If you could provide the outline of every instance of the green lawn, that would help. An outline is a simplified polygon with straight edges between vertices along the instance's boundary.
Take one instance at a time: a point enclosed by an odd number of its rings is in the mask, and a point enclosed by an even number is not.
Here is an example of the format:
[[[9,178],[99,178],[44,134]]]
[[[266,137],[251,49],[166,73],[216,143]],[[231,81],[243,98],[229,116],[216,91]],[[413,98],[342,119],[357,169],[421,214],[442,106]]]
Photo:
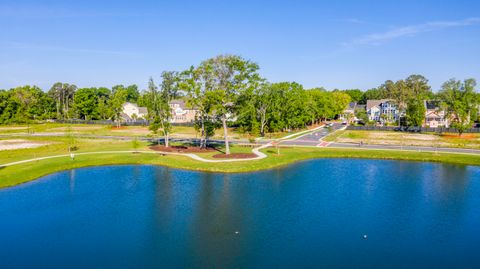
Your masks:
[[[55,155],[66,154],[68,153],[69,145],[74,145],[77,149],[73,152],[91,152],[96,151],[119,150],[134,150],[132,141],[117,140],[111,139],[81,139],[77,138],[72,142],[68,137],[17,137],[14,139],[23,139],[29,142],[50,143],[44,146],[33,148],[0,151],[0,163],[6,163],[35,158]],[[147,143],[139,141],[139,149],[147,149]],[[0,140],[10,140],[5,137]]]
[[[260,160],[224,163],[206,163],[194,160],[184,156],[176,156],[147,153],[117,153],[82,155],[77,155],[73,161],[68,157],[61,157],[0,168],[0,187],[6,187],[24,183],[54,172],[88,166],[120,164],[145,164],[162,165],[176,168],[214,172],[247,172],[283,166],[302,160],[317,158],[357,158],[419,161],[442,162],[464,165],[480,165],[480,156],[474,155],[453,154],[399,151],[320,148],[281,148],[279,156],[274,149],[263,149],[268,157]],[[114,144],[116,150],[131,150],[131,146]],[[243,151],[247,148],[234,147],[234,150]]]
[[[40,123],[42,124],[20,125],[0,125],[0,135],[23,136],[31,134],[52,135],[58,136],[72,134],[76,135],[119,136],[134,137],[136,136],[149,137],[153,136],[151,131],[149,131],[148,126],[122,126],[118,128],[108,125],[81,124]],[[172,130],[171,137],[184,138],[194,138],[200,136],[199,132],[196,131],[194,127],[188,126],[173,126]],[[228,132],[230,139],[253,139],[256,137],[247,133],[243,133],[239,128],[229,128]],[[281,138],[294,132],[284,132],[277,132],[275,133],[267,133],[264,137],[268,139]],[[212,139],[223,139],[223,129],[220,128],[216,130]],[[296,130],[296,132],[302,130]]]
[[[459,136],[455,134],[417,133],[412,133],[389,131],[369,131],[346,130],[333,133],[325,138],[325,141],[345,143],[358,143],[362,142],[366,144],[371,144],[415,146],[438,147],[465,148],[480,149],[480,134],[466,134]]]

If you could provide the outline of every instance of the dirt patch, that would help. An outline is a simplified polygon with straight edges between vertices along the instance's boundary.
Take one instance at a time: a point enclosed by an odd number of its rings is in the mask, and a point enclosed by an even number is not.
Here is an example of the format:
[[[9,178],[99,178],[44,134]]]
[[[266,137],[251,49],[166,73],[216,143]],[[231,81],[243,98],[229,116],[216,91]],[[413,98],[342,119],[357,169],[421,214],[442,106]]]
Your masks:
[[[52,143],[49,143],[33,141],[32,141],[21,139],[12,139],[8,140],[0,140],[0,151],[5,150],[14,150],[18,149],[35,148],[47,145]]]
[[[0,131],[7,130],[7,131],[10,130],[20,130],[27,129],[27,127],[0,127]]]
[[[214,158],[223,159],[244,159],[253,158],[257,157],[257,155],[253,153],[232,153],[228,155],[226,154],[219,154],[211,156]]]
[[[68,134],[65,132],[35,132],[35,135],[38,136],[62,136]],[[77,134],[77,132],[71,132],[71,134]]]
[[[476,136],[473,134],[462,134],[461,136],[457,134],[442,134],[442,137],[445,138],[461,139],[465,139],[469,140],[476,139]]]
[[[429,141],[433,141],[438,139],[435,135],[425,134],[400,133],[398,132],[369,132],[368,135],[368,139],[384,139],[389,140],[387,139],[406,140],[412,140]]]
[[[151,133],[148,129],[147,127],[138,127],[130,128],[126,126],[119,126],[121,127],[112,126],[110,130],[113,132],[117,132],[133,134],[141,134],[146,135]]]
[[[73,131],[80,131],[97,130],[102,128],[104,127],[98,126],[76,126],[74,127],[70,127],[70,130]],[[57,127],[49,129],[49,131],[68,131],[69,127]]]
[[[126,126],[111,126],[111,128],[109,129],[114,130],[126,130],[129,128]]]
[[[401,137],[402,140],[406,139],[410,139],[426,141],[433,141],[437,140],[437,137],[435,135],[423,134],[403,134]]]
[[[168,152],[187,153],[197,153],[212,152],[217,150],[214,148],[209,147],[204,149],[199,147],[179,146],[174,146],[166,147],[162,145],[158,145],[154,146],[151,146],[150,149],[157,151]]]

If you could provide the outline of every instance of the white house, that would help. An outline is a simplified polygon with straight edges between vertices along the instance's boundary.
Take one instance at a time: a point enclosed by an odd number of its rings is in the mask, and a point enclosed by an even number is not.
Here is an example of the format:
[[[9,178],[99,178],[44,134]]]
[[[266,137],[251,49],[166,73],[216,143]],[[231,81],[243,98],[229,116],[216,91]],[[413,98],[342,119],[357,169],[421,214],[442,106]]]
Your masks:
[[[355,111],[357,107],[357,103],[355,102],[350,102],[347,107],[343,112],[343,113],[339,115],[339,119],[345,121],[355,121],[359,120],[355,117]]]
[[[398,121],[402,115],[402,112],[398,110],[397,106],[390,100],[386,99],[382,99],[380,100],[367,100],[366,110],[369,120],[372,121],[385,123]]]
[[[424,102],[426,111],[425,114],[425,119],[424,126],[426,127],[435,128],[440,127],[444,127],[448,128],[450,124],[450,122],[447,116],[446,117],[446,112],[440,108],[439,103],[438,101],[426,101]]]
[[[146,119],[148,111],[147,113],[147,107],[140,107],[133,103],[127,102],[123,104],[123,106],[122,117],[124,121],[133,121],[139,119]]]
[[[366,112],[370,121],[376,121],[376,122],[380,121],[381,110],[380,105],[381,104],[383,100],[367,100],[366,108]]]
[[[185,101],[181,100],[172,100],[169,104],[172,113],[172,117],[170,121],[172,123],[186,123],[193,122],[197,113],[197,110],[186,107]],[[148,111],[146,107],[140,107],[136,104],[128,102],[123,104],[122,119],[125,121],[134,121],[138,119],[147,119]]]

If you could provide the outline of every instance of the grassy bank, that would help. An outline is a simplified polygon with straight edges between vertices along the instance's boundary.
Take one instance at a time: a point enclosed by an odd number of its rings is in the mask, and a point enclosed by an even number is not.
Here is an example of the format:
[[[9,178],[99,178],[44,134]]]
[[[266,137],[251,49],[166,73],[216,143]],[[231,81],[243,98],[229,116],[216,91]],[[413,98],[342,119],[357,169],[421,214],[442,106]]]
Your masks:
[[[49,123],[40,123],[42,124],[18,125],[0,125],[0,135],[17,137],[18,136],[24,136],[32,134],[50,136],[74,135],[81,136],[102,136],[147,137],[153,137],[151,132],[148,128],[148,126],[122,126],[119,128],[109,125],[87,124],[71,124]],[[200,133],[193,127],[189,126],[173,126],[170,135],[173,138],[192,138],[199,137]],[[242,132],[239,128],[229,128],[228,131],[230,139],[254,139],[255,137],[247,133]],[[265,138],[269,139],[278,138],[291,134],[288,132],[277,132],[275,133],[267,133]],[[223,129],[217,129],[211,139],[223,139]]]
[[[348,143],[353,143],[357,144],[361,142],[368,144],[391,145],[417,146],[436,147],[463,148],[480,149],[480,134],[464,134],[462,135],[445,133],[441,134],[433,133],[411,133],[390,131],[342,130],[343,131],[338,131],[326,137],[324,140],[331,142]]]
[[[284,166],[302,160],[318,158],[354,158],[400,160],[417,161],[442,162],[465,165],[480,165],[480,156],[472,155],[440,153],[376,150],[340,149],[328,148],[281,148],[279,156],[275,149],[267,149],[263,150],[269,156],[263,160],[227,163],[206,163],[194,160],[184,156],[176,156],[147,153],[117,153],[99,154],[77,155],[74,161],[67,157],[61,157],[5,167],[0,168],[0,188],[16,185],[33,180],[39,177],[63,170],[89,166],[121,164],[147,164],[160,165],[183,169],[213,172],[248,172]]]

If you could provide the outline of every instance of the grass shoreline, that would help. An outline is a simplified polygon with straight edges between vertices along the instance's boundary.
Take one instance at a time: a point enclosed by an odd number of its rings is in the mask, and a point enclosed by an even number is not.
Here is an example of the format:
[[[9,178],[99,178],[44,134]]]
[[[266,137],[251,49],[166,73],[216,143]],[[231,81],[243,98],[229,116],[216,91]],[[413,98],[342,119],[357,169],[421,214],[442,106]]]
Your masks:
[[[180,169],[205,172],[224,173],[245,173],[284,167],[302,161],[314,159],[340,158],[347,159],[368,159],[410,161],[480,166],[480,155],[433,152],[420,152],[410,151],[346,149],[332,148],[280,148],[280,155],[276,155],[276,150],[272,148],[262,150],[268,157],[260,160],[231,163],[205,163],[191,159],[185,156],[173,155],[166,155],[147,153],[116,153],[94,154],[76,155],[74,162],[68,157],[61,157],[37,161],[5,167],[0,167],[0,189],[6,188],[33,181],[39,178],[58,172],[85,167],[117,165],[157,165]]]

